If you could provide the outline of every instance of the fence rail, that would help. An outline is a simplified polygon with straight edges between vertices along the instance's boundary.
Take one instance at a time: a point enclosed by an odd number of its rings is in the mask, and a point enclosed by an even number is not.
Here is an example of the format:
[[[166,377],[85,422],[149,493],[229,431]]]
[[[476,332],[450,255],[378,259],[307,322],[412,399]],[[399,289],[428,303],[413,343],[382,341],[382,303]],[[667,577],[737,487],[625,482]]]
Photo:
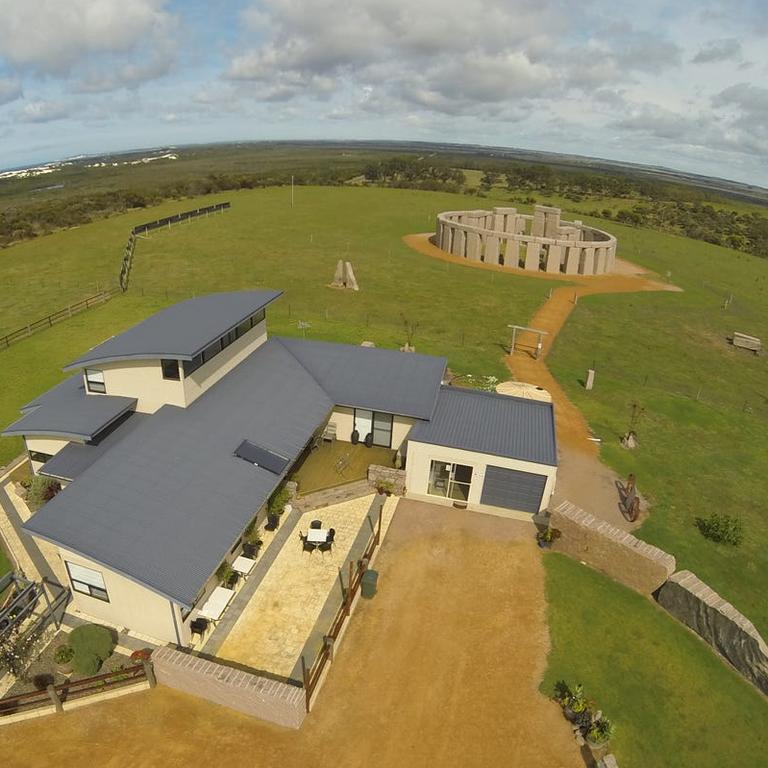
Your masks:
[[[382,516],[383,506],[379,510],[377,525],[368,542],[362,556],[357,562],[349,561],[349,582],[344,594],[342,602],[330,625],[328,632],[324,639],[323,646],[311,666],[307,667],[303,656],[301,657],[303,680],[303,686],[305,691],[306,711],[310,711],[313,696],[322,679],[326,666],[333,660],[334,646],[351,614],[352,606],[361,586],[363,576],[381,539]]]
[[[29,323],[25,326],[0,337],[0,349],[6,349],[14,343],[30,336],[37,331],[48,328],[57,323],[94,306],[104,303],[120,292],[120,288],[116,286],[98,292],[42,318]]]
[[[122,292],[127,291],[135,252],[136,238],[158,229],[167,227],[202,216],[226,211],[231,207],[231,203],[227,201],[183,212],[149,222],[137,225],[131,229],[124,252],[119,275],[119,284]]]
[[[151,681],[151,668],[147,662],[96,676],[72,681],[57,685],[50,685],[44,690],[39,690],[0,699],[0,718],[53,705],[60,711],[67,701],[71,701],[131,684],[147,679]]]

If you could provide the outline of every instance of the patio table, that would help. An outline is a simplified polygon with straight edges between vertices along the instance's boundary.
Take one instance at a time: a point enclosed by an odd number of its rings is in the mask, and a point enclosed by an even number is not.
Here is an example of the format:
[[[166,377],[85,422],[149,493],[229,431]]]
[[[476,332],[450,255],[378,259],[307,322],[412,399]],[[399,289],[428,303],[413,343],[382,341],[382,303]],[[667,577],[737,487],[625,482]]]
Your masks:
[[[329,531],[328,529],[317,528],[315,529],[310,528],[307,533],[307,540],[309,543],[313,543],[317,544],[326,542],[328,537]]]
[[[214,622],[219,620],[235,594],[234,590],[219,586],[215,588],[202,607],[198,612],[198,614]]]
[[[256,561],[250,558],[243,556],[239,556],[232,562],[232,569],[241,574],[245,579],[249,575],[255,565]]]

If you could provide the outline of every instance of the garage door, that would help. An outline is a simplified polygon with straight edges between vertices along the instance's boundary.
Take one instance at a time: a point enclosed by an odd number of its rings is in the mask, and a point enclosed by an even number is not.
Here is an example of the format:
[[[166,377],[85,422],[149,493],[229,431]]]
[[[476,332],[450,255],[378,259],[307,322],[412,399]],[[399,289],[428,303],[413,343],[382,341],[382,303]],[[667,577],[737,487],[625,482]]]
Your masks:
[[[547,476],[510,469],[492,466],[487,466],[480,500],[482,504],[534,513],[539,511],[547,479]]]

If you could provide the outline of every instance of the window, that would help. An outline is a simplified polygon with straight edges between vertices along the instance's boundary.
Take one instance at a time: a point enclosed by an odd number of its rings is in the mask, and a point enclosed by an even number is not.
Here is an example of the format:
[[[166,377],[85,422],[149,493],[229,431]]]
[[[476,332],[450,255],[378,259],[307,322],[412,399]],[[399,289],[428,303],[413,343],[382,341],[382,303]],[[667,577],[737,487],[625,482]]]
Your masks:
[[[161,361],[163,379],[180,381],[180,373],[178,360],[164,359]]]
[[[262,322],[265,318],[265,310],[262,309],[251,317],[250,320],[251,327],[257,325]]]
[[[222,340],[220,339],[211,344],[203,350],[202,355],[202,362],[203,364],[209,361],[217,354],[221,351],[222,347]]]
[[[85,369],[85,376],[86,386],[89,392],[102,393],[106,393],[106,390],[103,371],[94,369]]]
[[[98,571],[66,561],[65,562],[73,590],[107,602],[109,602],[109,599],[104,580],[102,574]]]
[[[53,455],[33,450],[29,450],[28,453],[31,461],[41,463],[45,463],[51,459]]]
[[[453,464],[440,461],[432,461],[429,478],[428,493],[432,495],[441,496],[461,501],[467,501],[469,497],[473,468],[467,465]]]
[[[366,436],[371,432],[374,445],[390,448],[392,439],[392,428],[393,418],[391,414],[375,412],[365,409],[355,409],[354,414],[354,429],[358,431],[359,437],[361,441],[365,441]]]
[[[250,318],[237,326],[236,331],[236,337],[240,338],[252,328]]]

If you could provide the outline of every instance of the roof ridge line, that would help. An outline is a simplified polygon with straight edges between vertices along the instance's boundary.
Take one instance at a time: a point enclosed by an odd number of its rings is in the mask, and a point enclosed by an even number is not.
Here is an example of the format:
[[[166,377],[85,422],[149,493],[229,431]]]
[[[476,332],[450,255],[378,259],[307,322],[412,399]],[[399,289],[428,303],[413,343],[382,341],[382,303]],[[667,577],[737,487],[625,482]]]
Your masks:
[[[337,405],[334,398],[330,394],[322,385],[318,379],[288,347],[282,340],[286,337],[278,336],[271,336],[270,338],[278,342],[281,346],[299,365],[316,384],[320,389],[333,404]]]

